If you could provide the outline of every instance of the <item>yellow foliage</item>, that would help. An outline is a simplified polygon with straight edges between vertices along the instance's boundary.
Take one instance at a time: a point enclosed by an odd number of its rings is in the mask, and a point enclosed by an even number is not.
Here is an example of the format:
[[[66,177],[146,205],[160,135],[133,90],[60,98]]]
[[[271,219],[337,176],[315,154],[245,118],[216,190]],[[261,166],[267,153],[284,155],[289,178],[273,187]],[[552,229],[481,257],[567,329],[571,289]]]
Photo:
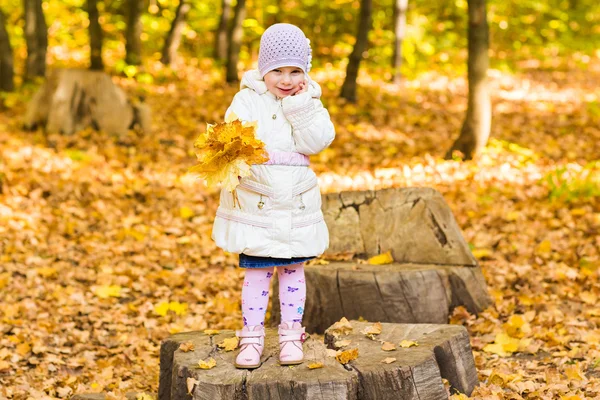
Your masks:
[[[118,297],[120,297],[122,288],[121,287],[121,286],[116,285],[112,285],[108,286],[104,285],[105,286],[97,286],[92,289],[92,292],[101,298]]]
[[[381,334],[382,330],[382,323],[378,322],[374,324],[366,327],[361,333],[365,334],[368,337],[373,340],[375,340],[375,335],[377,335]]]
[[[414,346],[415,347],[419,345],[416,341],[403,340],[398,344],[403,348],[409,348]]]
[[[220,330],[210,329],[206,329],[202,332],[205,333],[207,335],[215,335],[220,333]]]
[[[217,344],[218,347],[223,349],[226,351],[232,351],[237,348],[239,342],[238,338],[234,336],[234,337],[224,339],[223,342]]]
[[[522,315],[512,315],[509,319],[503,326],[506,333],[510,336],[514,338],[522,338],[531,332],[531,328],[528,322],[526,322]]]
[[[393,257],[390,250],[386,252],[372,257],[368,259],[368,263],[372,265],[381,265],[393,263]]]
[[[323,363],[319,362],[313,362],[311,363],[310,363],[306,366],[310,369],[316,369],[323,368]]]
[[[347,351],[340,352],[336,355],[336,359],[339,363],[343,364],[347,364],[349,362],[358,358],[359,353],[358,348],[354,348],[356,349],[345,350]]]
[[[207,186],[213,187],[220,183],[229,191],[233,191],[239,183],[238,176],[243,177],[250,175],[250,165],[255,164],[260,164],[268,161],[268,154],[265,149],[265,144],[256,137],[256,123],[241,122],[233,112],[225,122],[214,125],[208,125],[206,132],[200,135],[194,143],[198,164],[191,168],[190,171],[206,181]]]
[[[187,352],[195,350],[194,349],[194,344],[191,342],[180,343],[179,349],[183,352]]]
[[[200,360],[198,363],[198,368],[203,369],[210,369],[214,368],[217,364],[216,360],[214,358],[210,358],[207,360]]]
[[[166,316],[169,311],[173,311],[177,315],[184,315],[187,311],[188,307],[188,303],[182,303],[174,301],[175,302],[162,302],[156,305],[154,309],[155,313],[161,316]]]
[[[396,350],[396,346],[392,343],[390,342],[384,342],[382,345],[381,349],[385,351],[391,351]]]
[[[351,331],[352,333],[353,328],[349,321],[344,317],[342,317],[339,321],[335,323],[329,328],[328,328],[327,332],[331,334],[336,338],[343,334],[344,335],[348,335]]]
[[[496,335],[494,343],[486,345],[483,349],[486,352],[501,355],[499,356],[505,357],[515,352],[519,349],[520,343],[519,339],[512,338],[505,333],[500,333]]]

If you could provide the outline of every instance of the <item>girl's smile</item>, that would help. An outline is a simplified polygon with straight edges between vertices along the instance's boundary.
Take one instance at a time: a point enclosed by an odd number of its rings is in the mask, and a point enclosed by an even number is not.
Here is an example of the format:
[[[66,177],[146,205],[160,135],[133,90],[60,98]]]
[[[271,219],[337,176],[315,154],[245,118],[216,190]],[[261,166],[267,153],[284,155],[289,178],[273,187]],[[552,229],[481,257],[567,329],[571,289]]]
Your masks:
[[[268,90],[274,95],[281,98],[293,95],[302,90],[305,77],[303,70],[297,67],[279,67],[269,72],[263,77]]]

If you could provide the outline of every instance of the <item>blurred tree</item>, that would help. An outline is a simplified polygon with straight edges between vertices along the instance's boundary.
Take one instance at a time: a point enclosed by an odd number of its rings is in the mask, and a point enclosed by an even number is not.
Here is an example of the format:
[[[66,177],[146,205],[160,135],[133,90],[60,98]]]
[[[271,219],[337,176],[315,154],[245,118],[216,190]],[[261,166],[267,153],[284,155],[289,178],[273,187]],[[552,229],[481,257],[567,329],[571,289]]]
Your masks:
[[[172,22],[171,27],[164,44],[162,52],[161,62],[166,65],[170,64],[176,57],[178,48],[181,41],[182,30],[185,22],[185,17],[191,7],[188,0],[180,0],[179,4],[177,8],[175,17]]]
[[[87,9],[89,21],[90,51],[90,69],[95,70],[103,70],[104,68],[102,58],[102,47],[103,35],[102,28],[99,22],[99,15],[97,5],[97,0],[87,0]]]
[[[234,20],[229,33],[228,53],[226,71],[226,82],[235,82],[239,80],[237,68],[243,33],[243,29],[242,24],[246,15],[246,0],[237,0],[234,16]]]
[[[394,51],[392,59],[393,77],[393,83],[399,83],[402,77],[400,70],[402,62],[402,43],[406,34],[406,14],[408,6],[408,0],[395,0],[394,13],[394,42],[393,49]]]
[[[468,0],[468,14],[469,18],[468,35],[468,106],[466,116],[459,136],[446,155],[446,159],[451,159],[455,151],[460,151],[465,159],[472,159],[474,155],[484,148],[488,141],[491,127],[491,102],[487,84],[487,72],[489,65],[489,30],[487,21],[486,0]]]
[[[27,56],[25,72],[25,80],[29,80],[39,76],[45,76],[46,64],[46,57],[48,42],[47,31],[47,27],[42,7],[42,0],[24,0],[25,24],[25,35],[27,46]]]
[[[13,54],[8,33],[6,29],[7,22],[4,14],[0,9],[0,91],[10,91],[14,90],[14,77]]]
[[[220,16],[219,25],[215,37],[215,51],[214,58],[220,61],[224,61],[227,57],[228,35],[228,23],[230,19],[231,9],[231,0],[222,0],[222,10]]]
[[[126,63],[132,65],[137,65],[141,64],[141,39],[142,27],[141,16],[143,12],[143,0],[127,0],[126,9],[127,24],[126,31]]]
[[[346,77],[341,90],[341,97],[351,102],[356,102],[356,84],[360,63],[363,57],[363,54],[367,47],[368,43],[368,34],[371,28],[372,20],[372,0],[361,0],[360,16],[358,26],[358,31],[356,37],[356,41],[352,52],[350,55],[346,73]]]

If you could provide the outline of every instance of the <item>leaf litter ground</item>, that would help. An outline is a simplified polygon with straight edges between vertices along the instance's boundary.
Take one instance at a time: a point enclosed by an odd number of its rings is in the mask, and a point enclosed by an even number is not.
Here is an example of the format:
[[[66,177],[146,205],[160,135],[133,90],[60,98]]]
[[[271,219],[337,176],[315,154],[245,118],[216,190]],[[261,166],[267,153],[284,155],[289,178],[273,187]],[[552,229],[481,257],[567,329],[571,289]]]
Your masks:
[[[185,173],[194,162],[193,141],[206,124],[220,121],[236,89],[215,84],[213,74],[181,69],[179,81],[142,87],[154,112],[155,132],[146,135],[132,132],[120,138],[89,130],[67,137],[22,131],[18,126],[25,104],[18,102],[0,116],[0,399],[66,399],[73,393],[106,391],[118,398],[127,392],[157,393],[159,342],[172,333],[193,330],[240,328],[239,300],[243,271],[236,267],[237,257],[217,250],[210,238],[211,225],[218,202],[218,190],[206,188]],[[599,304],[600,204],[599,174],[600,142],[600,69],[597,60],[587,70],[527,71],[513,77],[490,71],[494,114],[492,141],[478,160],[464,163],[440,160],[460,128],[466,102],[466,81],[432,75],[405,84],[404,88],[383,85],[362,75],[358,104],[352,105],[336,98],[342,75],[316,70],[315,79],[323,83],[325,102],[336,124],[337,137],[331,148],[311,158],[323,191],[412,186],[431,186],[443,193],[475,255],[479,258],[495,304],[477,317],[458,307],[451,321],[468,327],[481,383],[472,396],[477,399],[569,399],[600,398],[600,308]],[[132,93],[141,89],[125,79],[120,81]]]

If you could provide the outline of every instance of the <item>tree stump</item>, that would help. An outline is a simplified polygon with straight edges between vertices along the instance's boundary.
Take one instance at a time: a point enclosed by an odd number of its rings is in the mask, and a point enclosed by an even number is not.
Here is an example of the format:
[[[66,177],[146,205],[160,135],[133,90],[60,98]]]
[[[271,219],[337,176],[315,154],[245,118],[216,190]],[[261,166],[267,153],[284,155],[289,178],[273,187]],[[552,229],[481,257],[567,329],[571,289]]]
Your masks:
[[[44,126],[47,131],[53,133],[71,134],[91,126],[111,134],[124,135],[128,129],[138,126],[145,132],[150,132],[150,108],[143,103],[134,104],[128,100],[124,92],[112,82],[110,76],[103,72],[79,69],[55,69],[49,76],[47,80],[34,95],[28,106],[24,121],[24,128],[29,129],[34,129],[38,126]]]
[[[359,358],[343,366],[327,353],[325,344],[312,337],[305,342],[305,363],[292,367],[283,367],[278,364],[278,339],[276,330],[268,327],[262,366],[254,370],[236,369],[233,364],[236,352],[226,352],[218,348],[217,344],[235,335],[233,331],[224,331],[212,337],[200,332],[191,332],[176,334],[163,341],[161,349],[159,400],[220,400],[261,400],[265,399],[282,400],[294,399],[327,400],[380,400],[393,399],[438,400],[448,398],[441,378],[447,379],[454,388],[469,395],[477,383],[477,376],[466,330],[459,326],[384,324],[379,339],[397,344],[404,339],[418,341],[418,347],[400,348],[391,352],[381,351],[381,343],[366,338],[360,331],[366,327],[368,323],[352,321],[353,332],[342,338],[352,341],[348,348],[358,348]],[[214,368],[206,370],[196,368],[199,361],[213,357],[217,363]],[[194,342],[194,350],[189,352],[179,351],[179,345],[185,342]],[[323,368],[309,369],[308,363],[319,362],[323,364]],[[331,348],[334,342],[332,334],[328,333],[324,338]],[[387,357],[396,357],[396,361],[390,364],[381,363]],[[188,378],[195,380],[193,387],[188,395]]]
[[[407,188],[330,194],[323,196],[323,210],[330,233],[330,247],[324,257],[339,254],[355,255],[364,258],[321,265],[309,265],[305,267],[307,295],[303,322],[309,332],[323,332],[329,325],[343,317],[354,319],[362,317],[368,320],[407,323],[447,323],[449,315],[456,306],[463,305],[470,313],[478,313],[491,304],[481,269],[471,253],[449,208],[440,194],[431,188]],[[383,265],[369,265],[363,259],[391,251],[395,263]],[[276,279],[274,292],[271,324],[275,325],[279,322],[280,304]]]

